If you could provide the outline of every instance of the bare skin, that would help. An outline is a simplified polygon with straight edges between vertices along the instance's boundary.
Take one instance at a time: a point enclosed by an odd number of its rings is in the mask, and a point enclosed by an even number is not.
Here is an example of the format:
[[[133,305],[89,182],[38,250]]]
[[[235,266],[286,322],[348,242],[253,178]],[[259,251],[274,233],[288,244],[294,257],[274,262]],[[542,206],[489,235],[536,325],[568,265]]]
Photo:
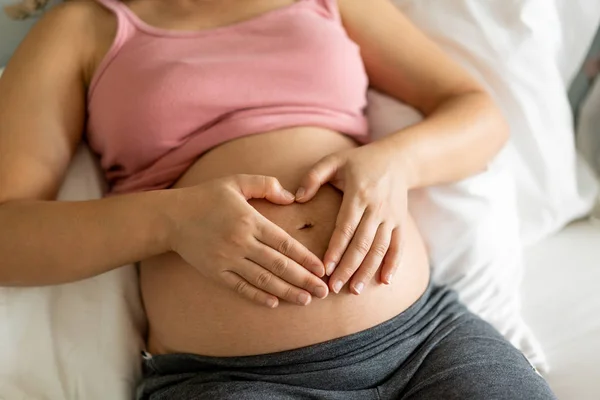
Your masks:
[[[349,221],[360,213],[337,216],[342,204],[358,197],[357,186],[372,187],[372,197],[386,198],[401,209],[407,190],[438,183],[449,182],[480,172],[508,137],[503,119],[489,97],[471,77],[442,53],[385,0],[339,0],[343,21],[350,37],[359,44],[372,85],[418,108],[427,117],[423,123],[392,135],[380,146],[361,147],[352,161],[340,156],[354,150],[357,145],[339,133],[308,126],[246,137],[222,145],[201,157],[175,184],[175,189],[123,196],[86,203],[54,203],[53,198],[84,129],[86,89],[116,32],[115,16],[92,1],[71,1],[52,11],[33,31],[13,58],[0,82],[0,285],[50,285],[93,276],[127,263],[143,260],[141,269],[142,294],[150,323],[149,348],[153,353],[184,352],[218,356],[248,355],[301,347],[369,328],[402,312],[422,294],[429,277],[425,247],[409,215],[398,213],[398,219],[389,222],[390,230],[402,226],[402,234],[392,236],[384,246],[393,255],[381,261],[382,270],[395,272],[392,285],[382,285],[388,274],[378,275],[379,262],[367,265],[367,258],[340,261],[340,253],[357,253],[350,238],[344,244],[338,231],[350,225],[358,242],[364,230]],[[163,29],[204,30],[245,20],[292,3],[283,0],[232,1],[135,0],[126,3],[145,22]],[[230,253],[246,257],[246,252],[271,255],[257,265],[263,270],[241,286],[222,270]],[[374,160],[392,155],[394,167],[386,177],[400,197],[388,197],[388,187],[377,187],[355,171],[368,171]],[[249,227],[248,231],[262,232],[266,243],[259,250],[250,250],[258,241],[235,232],[235,217],[229,216],[227,225],[210,220],[216,210],[226,218],[234,212],[220,207],[226,202]],[[250,177],[230,178],[236,174],[274,175],[289,192],[306,186],[311,196],[303,205],[286,200],[279,184]],[[346,285],[335,295],[331,282],[324,278],[323,258],[340,264],[331,277],[344,278]],[[335,189],[326,182],[334,177],[327,168],[344,172],[344,179],[358,184]],[[249,266],[234,262],[239,274],[251,276]],[[367,287],[358,296],[355,285],[357,276]],[[272,267],[282,261],[290,267],[284,273]],[[318,164],[325,156],[335,155],[329,163]],[[301,306],[298,299],[303,294],[310,297]],[[317,287],[326,291],[326,298],[318,295]],[[205,238],[215,239],[211,248]]]
[[[281,351],[301,347],[361,331],[389,319],[403,311],[423,293],[429,279],[429,268],[426,254],[420,235],[411,221],[405,237],[407,244],[402,265],[392,286],[383,285],[377,280],[372,280],[359,297],[352,293],[347,287],[338,294],[331,293],[326,299],[313,299],[309,306],[301,307],[293,303],[281,302],[277,308],[272,310],[249,302],[204,278],[173,252],[143,262],[140,270],[142,294],[149,322],[149,351],[156,353],[182,352],[216,356],[246,355]],[[305,172],[322,157],[331,153],[356,146],[351,140],[335,132],[314,128],[300,128],[243,138],[219,147],[198,160],[179,181],[176,186],[190,186],[212,179],[242,172],[277,177],[284,187],[295,190]],[[250,201],[259,212],[278,225],[319,257],[323,257],[333,230],[341,201],[341,193],[330,186],[324,186],[316,197],[308,203],[280,206],[264,201]]]

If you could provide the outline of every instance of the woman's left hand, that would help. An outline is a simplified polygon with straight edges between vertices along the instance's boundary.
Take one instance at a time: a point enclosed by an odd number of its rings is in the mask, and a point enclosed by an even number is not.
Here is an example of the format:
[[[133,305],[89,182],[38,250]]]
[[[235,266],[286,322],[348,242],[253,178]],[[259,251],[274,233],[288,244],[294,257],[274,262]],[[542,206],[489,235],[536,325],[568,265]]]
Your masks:
[[[401,261],[403,246],[403,230],[407,212],[407,194],[408,190],[406,169],[398,151],[384,141],[378,141],[365,146],[329,155],[313,166],[302,181],[296,195],[297,201],[303,203],[310,201],[322,185],[329,183],[343,192],[343,199],[333,234],[323,260],[327,274],[331,277],[329,283],[331,290],[337,293],[350,281],[350,289],[355,294],[360,294],[373,277],[377,277],[381,283],[389,285]]]

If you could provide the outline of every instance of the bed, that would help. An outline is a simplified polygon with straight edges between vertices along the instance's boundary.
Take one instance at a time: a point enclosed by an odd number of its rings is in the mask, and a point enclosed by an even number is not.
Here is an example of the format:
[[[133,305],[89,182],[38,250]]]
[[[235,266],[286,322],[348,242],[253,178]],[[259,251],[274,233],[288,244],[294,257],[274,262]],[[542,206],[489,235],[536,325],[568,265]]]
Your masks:
[[[571,224],[559,233],[531,247],[526,250],[526,268],[524,281],[522,285],[523,309],[525,316],[541,342],[551,367],[547,378],[559,399],[574,400],[600,400],[600,297],[598,289],[600,278],[600,225],[589,220],[583,220]]]
[[[140,367],[133,366],[143,345],[139,334],[145,324],[137,291],[135,269],[130,265],[97,278],[56,288],[0,290],[0,400],[45,399],[49,400],[98,399],[126,400],[132,397]],[[512,119],[526,119],[513,128],[544,133],[555,125],[563,127],[561,140],[570,141],[563,133],[573,131],[566,91],[571,86],[570,98],[575,109],[583,102],[591,83],[578,71],[600,22],[600,4],[595,0],[526,0],[505,8],[505,0],[483,3],[478,0],[394,0],[411,18],[456,57],[469,63],[475,73],[486,81],[491,89],[500,93],[510,84],[511,95],[500,98]],[[545,374],[560,400],[600,400],[600,233],[600,223],[589,217],[591,198],[596,196],[597,184],[592,175],[571,165],[580,160],[575,157],[564,162],[572,170],[558,177],[566,186],[561,187],[569,197],[565,207],[545,204],[538,208],[520,205],[523,243],[525,250],[524,278],[520,288],[523,316],[540,341],[550,368]],[[88,150],[82,147],[78,152],[61,195],[73,201],[99,197],[102,193],[103,181]],[[558,196],[552,181],[531,190],[531,180],[522,180],[517,194],[538,201],[541,195]],[[521,166],[518,150],[527,149],[527,143],[521,143],[503,158]],[[533,110],[536,96],[548,99],[549,108]],[[550,113],[554,110],[561,110],[552,120],[545,121],[531,115]],[[444,32],[452,32],[473,47],[462,47]],[[490,45],[480,45],[492,41],[498,27],[509,33]],[[504,66],[487,75],[485,66],[499,64],[494,58],[503,62]],[[526,53],[546,42],[551,43],[532,58]],[[502,51],[517,48],[509,61]],[[537,57],[540,66],[535,70],[527,67]],[[517,176],[527,176],[528,170],[512,172]],[[528,112],[524,118],[516,108],[527,108]],[[529,141],[543,145],[543,136]],[[483,37],[481,42],[470,41],[476,35]],[[546,173],[557,176],[555,170]],[[477,58],[469,51],[477,51]]]

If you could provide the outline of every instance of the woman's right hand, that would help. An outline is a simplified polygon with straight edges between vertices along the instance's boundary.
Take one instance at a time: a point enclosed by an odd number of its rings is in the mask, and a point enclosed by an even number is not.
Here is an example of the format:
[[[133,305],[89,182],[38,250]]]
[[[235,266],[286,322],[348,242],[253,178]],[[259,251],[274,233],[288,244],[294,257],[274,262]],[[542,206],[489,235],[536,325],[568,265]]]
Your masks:
[[[276,178],[251,175],[237,175],[203,183],[197,186],[174,190],[178,194],[172,217],[173,227],[170,237],[170,247],[204,276],[228,287],[247,299],[271,308],[277,307],[280,299],[296,304],[305,305],[310,303],[313,295],[324,299],[328,294],[328,286],[318,277],[323,277],[326,271],[320,259],[279,227],[263,216],[247,202],[251,199],[264,199],[278,205],[291,205],[294,201],[294,195],[286,191]]]

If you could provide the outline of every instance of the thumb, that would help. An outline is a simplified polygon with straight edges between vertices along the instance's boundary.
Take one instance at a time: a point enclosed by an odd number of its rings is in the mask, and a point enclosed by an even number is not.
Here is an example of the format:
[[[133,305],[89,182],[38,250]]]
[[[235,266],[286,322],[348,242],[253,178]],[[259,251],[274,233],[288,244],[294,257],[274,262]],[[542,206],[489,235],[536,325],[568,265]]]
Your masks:
[[[340,159],[337,157],[332,155],[326,157],[321,160],[311,168],[302,180],[299,188],[296,193],[296,201],[303,203],[310,201],[317,193],[321,186],[333,179],[336,175],[339,169]]]
[[[275,204],[288,205],[294,202],[295,198],[293,194],[283,188],[279,181],[276,178],[272,177],[257,175],[238,175],[235,178],[240,193],[244,196],[246,200],[255,199],[265,199]]]

